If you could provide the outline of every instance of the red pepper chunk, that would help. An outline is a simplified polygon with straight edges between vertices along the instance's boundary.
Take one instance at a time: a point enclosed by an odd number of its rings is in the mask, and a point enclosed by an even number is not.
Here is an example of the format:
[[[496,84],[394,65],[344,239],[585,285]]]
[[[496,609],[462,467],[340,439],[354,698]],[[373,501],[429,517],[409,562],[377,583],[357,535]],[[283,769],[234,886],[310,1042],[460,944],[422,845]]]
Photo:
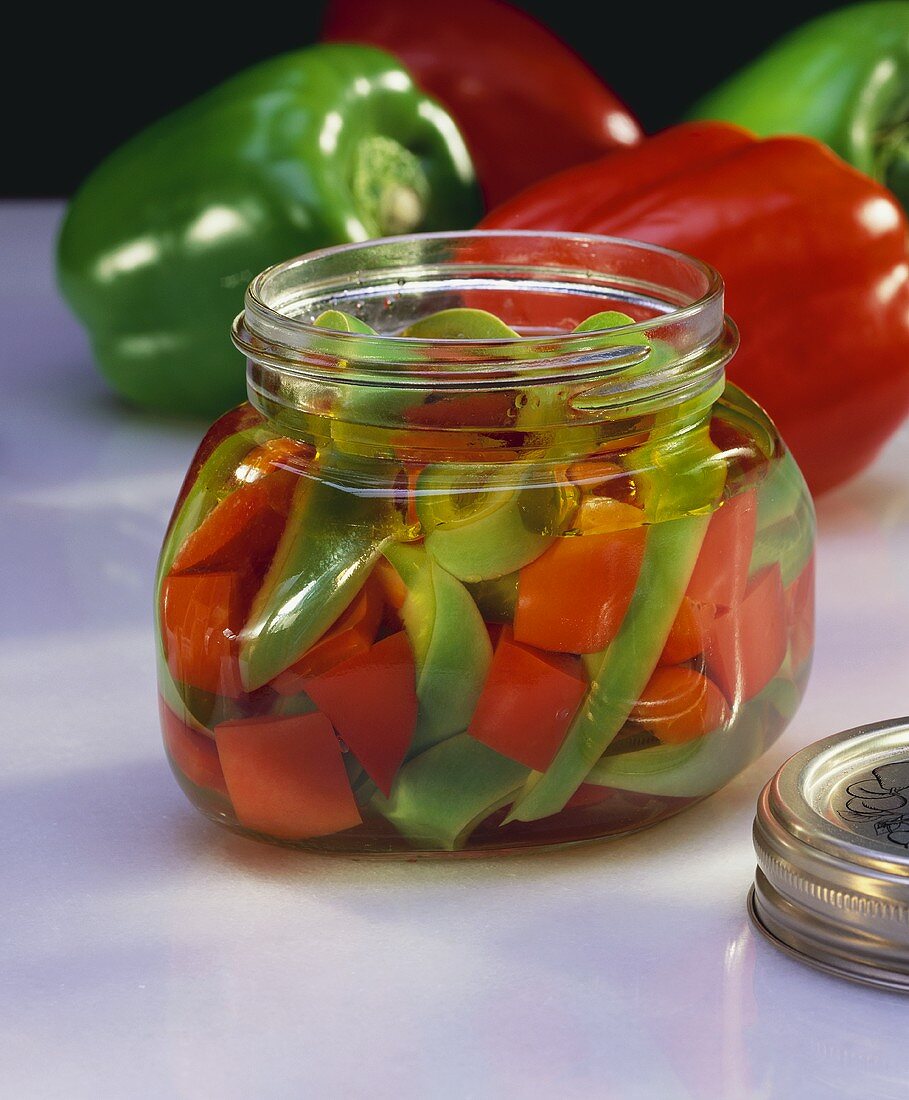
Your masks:
[[[687,591],[687,597],[698,603],[714,604],[724,609],[740,603],[745,594],[756,529],[757,510],[754,490],[733,497],[724,502],[712,516]]]
[[[173,713],[159,696],[159,709],[164,741],[169,757],[183,775],[194,785],[227,795],[227,789],[216,746],[213,739],[191,728]]]
[[[175,557],[171,569],[172,573],[235,567],[243,564],[244,556],[271,557],[283,528],[284,516],[273,507],[271,490],[264,480],[240,487],[215,506],[193,533],[188,536]]]
[[[412,740],[417,720],[416,669],[407,634],[403,631],[389,636],[374,644],[365,652],[359,653],[304,681],[304,690],[328,718],[378,787],[387,795]]]
[[[720,728],[728,721],[729,712],[725,698],[714,683],[699,672],[686,666],[656,669],[630,714],[631,720],[649,731],[664,744],[679,744],[688,742]]]
[[[635,496],[635,488],[632,476],[626,469],[617,463],[599,455],[591,455],[568,464],[566,472],[567,478],[585,492],[619,501],[626,504],[632,504]]]
[[[587,690],[587,682],[578,659],[563,654],[549,653],[515,642],[511,628],[503,627],[490,668],[468,730],[472,737],[503,755],[537,771],[544,771],[552,761]]]
[[[239,671],[237,647],[237,635],[243,624],[245,608],[242,579],[238,574],[230,572],[168,575],[163,579],[161,590],[161,618],[164,648],[169,669],[177,681],[214,694],[238,699],[244,692]]]
[[[403,607],[408,593],[407,588],[397,572],[386,559],[380,557],[371,575],[379,585],[385,600],[393,610],[398,611]]]
[[[486,427],[505,428],[513,426],[514,418],[514,398],[509,392],[497,393],[481,393],[460,396],[448,397],[414,406],[405,413],[407,421],[418,426],[430,428],[482,428]]]
[[[350,605],[322,637],[304,653],[302,657],[275,678],[269,685],[281,695],[293,695],[305,690],[305,681],[350,658],[368,651],[375,638],[383,612],[383,596],[378,581],[369,580]]]
[[[590,653],[604,650],[618,632],[634,592],[643,557],[646,534],[644,526],[607,533],[559,538],[539,557],[520,571],[513,637],[516,641],[542,649],[570,653]]]
[[[716,613],[715,605],[696,602],[687,596],[683,599],[658,662],[660,666],[669,666],[681,664],[698,656],[703,652],[708,632]]]
[[[239,823],[249,829],[284,840],[297,840],[326,835],[352,828],[361,823],[361,817],[347,777],[340,746],[328,719],[318,712],[302,716],[284,717],[257,717],[224,722],[215,727],[215,738],[229,796]]]
[[[188,537],[175,555],[171,568],[172,573],[224,570],[242,572],[260,572],[269,562],[283,530],[286,514],[301,470],[311,460],[312,448],[285,438],[277,438],[253,449],[244,459],[237,476],[248,478],[216,505]]]
[[[777,672],[785,657],[788,643],[786,603],[779,564],[775,564],[760,571],[751,578],[742,603],[718,614],[710,630],[705,650],[708,674],[720,688],[730,705],[737,706],[759,694]]]

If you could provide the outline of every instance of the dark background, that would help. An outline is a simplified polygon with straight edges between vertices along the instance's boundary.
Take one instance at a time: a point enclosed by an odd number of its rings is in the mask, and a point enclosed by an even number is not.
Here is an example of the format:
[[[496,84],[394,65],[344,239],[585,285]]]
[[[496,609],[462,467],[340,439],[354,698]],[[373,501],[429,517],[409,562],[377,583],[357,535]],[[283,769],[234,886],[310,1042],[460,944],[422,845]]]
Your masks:
[[[5,102],[0,174],[0,194],[7,196],[68,195],[103,157],[137,130],[237,71],[264,58],[315,41],[325,5],[321,0],[298,0],[294,6],[211,6],[207,19],[190,18],[185,8],[178,14],[156,7],[107,9],[104,18],[87,19],[84,10],[71,18],[45,9],[46,27],[37,26],[5,39],[2,94]],[[779,11],[767,4],[742,4],[726,8],[686,3],[666,5],[588,0],[530,0],[519,5],[544,21],[595,68],[652,132],[677,120],[686,106],[789,29],[840,4],[795,0]],[[457,12],[457,0],[426,0],[427,10],[442,2]]]

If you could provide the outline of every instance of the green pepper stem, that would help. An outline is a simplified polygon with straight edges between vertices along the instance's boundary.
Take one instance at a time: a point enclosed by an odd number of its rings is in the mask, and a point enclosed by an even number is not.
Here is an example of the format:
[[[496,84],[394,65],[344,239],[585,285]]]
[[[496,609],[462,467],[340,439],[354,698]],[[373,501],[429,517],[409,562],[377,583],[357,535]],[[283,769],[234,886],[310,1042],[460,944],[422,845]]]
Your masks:
[[[875,159],[877,177],[893,192],[905,210],[909,210],[909,94],[900,106],[900,117],[881,128],[876,138]]]
[[[409,232],[418,228],[425,217],[430,188],[426,174],[419,159],[398,142],[383,135],[376,134],[364,138],[357,143],[350,164],[350,187],[355,206],[363,223],[371,233],[380,236],[395,235]]]

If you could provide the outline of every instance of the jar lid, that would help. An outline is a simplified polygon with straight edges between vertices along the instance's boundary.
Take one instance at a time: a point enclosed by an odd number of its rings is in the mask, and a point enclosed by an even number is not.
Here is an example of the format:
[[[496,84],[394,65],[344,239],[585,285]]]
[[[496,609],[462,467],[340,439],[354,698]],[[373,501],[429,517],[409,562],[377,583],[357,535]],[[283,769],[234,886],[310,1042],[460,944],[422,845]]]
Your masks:
[[[758,866],[754,885],[749,895],[749,908],[756,927],[780,948],[817,968],[864,983],[909,991],[909,717],[855,728],[816,742],[792,756],[766,785],[759,798],[753,834]]]

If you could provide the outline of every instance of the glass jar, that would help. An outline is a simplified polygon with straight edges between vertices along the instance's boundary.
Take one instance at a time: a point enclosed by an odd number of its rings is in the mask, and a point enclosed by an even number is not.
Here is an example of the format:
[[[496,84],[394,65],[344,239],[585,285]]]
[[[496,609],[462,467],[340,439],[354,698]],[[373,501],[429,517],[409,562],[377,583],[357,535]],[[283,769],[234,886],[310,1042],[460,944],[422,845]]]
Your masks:
[[[802,478],[766,414],[723,377],[738,337],[722,310],[722,279],[704,263],[664,249],[618,239],[552,233],[476,232],[408,236],[321,251],[269,268],[252,282],[232,336],[247,357],[250,402],[224,415],[208,433],[192,462],[165,539],[157,579],[158,665],[165,744],[177,780],[202,813],[242,833],[311,850],[373,854],[466,853],[569,844],[636,830],[670,816],[719,789],[776,740],[798,706],[808,673],[813,643],[813,507]],[[447,314],[448,328],[426,319],[440,310],[486,309],[520,334],[477,333],[466,314]],[[373,327],[376,336],[321,317],[335,309]]]

